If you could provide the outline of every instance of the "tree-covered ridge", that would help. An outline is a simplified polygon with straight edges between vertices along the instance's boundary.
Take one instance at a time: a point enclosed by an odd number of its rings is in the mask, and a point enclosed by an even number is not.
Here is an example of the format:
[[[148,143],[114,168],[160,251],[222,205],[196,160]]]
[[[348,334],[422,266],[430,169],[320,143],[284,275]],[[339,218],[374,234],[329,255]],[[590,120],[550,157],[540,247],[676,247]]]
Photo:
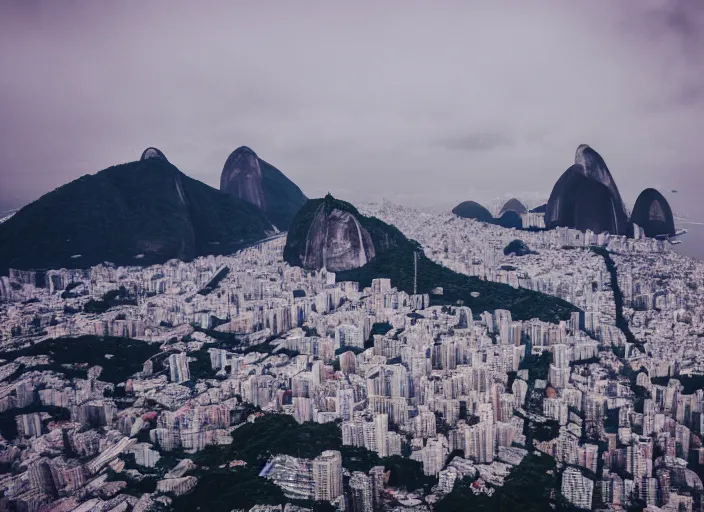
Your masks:
[[[329,193],[325,198],[309,200],[298,213],[289,230],[283,259],[291,265],[301,266],[300,255],[316,212],[322,207],[328,212],[337,209],[351,213],[369,233],[374,244],[376,255],[372,260],[362,267],[337,273],[337,281],[358,281],[361,287],[368,287],[374,278],[390,278],[393,286],[408,293],[414,293],[414,253],[418,253],[417,293],[431,293],[438,287],[442,288],[442,295],[434,295],[431,301],[437,304],[454,304],[458,301],[478,312],[499,309],[509,309],[515,319],[522,320],[537,318],[546,321],[555,322],[569,318],[570,313],[579,310],[567,301],[548,295],[499,283],[487,281],[457,273],[432,261],[423,254],[422,247],[415,240],[410,240],[394,226],[387,224],[375,217],[364,217],[352,204],[333,198]]]
[[[107,261],[120,265],[150,265],[176,258],[188,260],[207,254],[227,254],[264,237],[272,227],[261,211],[251,205],[230,196],[185,175],[166,160],[158,157],[110,167],[93,175],[86,175],[58,188],[23,208],[8,221],[0,225],[0,274],[6,274],[9,269],[84,268]]]
[[[351,471],[368,471],[374,466],[383,466],[389,473],[389,486],[413,490],[425,487],[429,489],[438,480],[424,475],[421,462],[398,456],[379,458],[377,454],[363,448],[342,445],[341,431],[338,423],[321,424],[309,422],[299,424],[291,416],[280,414],[264,414],[253,422],[241,425],[231,433],[233,440],[232,444],[207,447],[191,457],[200,468],[194,473],[198,476],[198,485],[192,493],[176,499],[174,506],[177,511],[196,510],[199,504],[208,503],[208,510],[228,512],[233,509],[248,509],[256,504],[276,505],[291,502],[318,510],[325,510],[323,503],[299,502],[286,498],[280,488],[270,481],[257,476],[271,456],[281,454],[302,458],[313,459],[325,450],[337,450],[342,453],[342,466]],[[231,461],[244,461],[247,465],[232,468],[228,466]]]
[[[118,383],[123,382],[135,373],[141,371],[144,361],[160,352],[159,345],[131,339],[118,337],[86,335],[74,338],[69,337],[48,339],[19,350],[0,352],[0,358],[13,361],[20,357],[47,355],[52,360],[48,366],[36,366],[31,370],[50,370],[65,374],[69,377],[86,376],[77,374],[75,368],[82,368],[84,372],[89,367],[98,365],[104,368],[99,377],[104,382]]]

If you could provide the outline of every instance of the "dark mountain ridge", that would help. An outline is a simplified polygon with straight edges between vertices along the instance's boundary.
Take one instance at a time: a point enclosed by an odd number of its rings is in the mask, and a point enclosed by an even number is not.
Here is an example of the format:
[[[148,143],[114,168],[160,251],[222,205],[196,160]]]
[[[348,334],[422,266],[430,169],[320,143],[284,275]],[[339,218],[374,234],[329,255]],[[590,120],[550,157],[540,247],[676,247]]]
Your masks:
[[[9,269],[84,268],[107,261],[120,265],[150,265],[176,258],[187,261],[199,256],[210,254],[227,254],[268,235],[274,229],[258,209],[187,176],[166,160],[162,152],[146,150],[142,160],[114,166],[92,175],[86,175],[58,188],[26,206],[0,226],[0,274],[6,275]]]

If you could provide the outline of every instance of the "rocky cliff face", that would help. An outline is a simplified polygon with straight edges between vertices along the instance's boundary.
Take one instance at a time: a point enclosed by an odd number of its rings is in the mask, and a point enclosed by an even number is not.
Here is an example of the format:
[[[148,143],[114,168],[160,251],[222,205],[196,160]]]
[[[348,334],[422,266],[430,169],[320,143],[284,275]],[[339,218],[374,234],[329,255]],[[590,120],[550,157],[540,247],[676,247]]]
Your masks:
[[[280,230],[288,230],[289,226],[295,215],[307,199],[300,189],[279,170],[259,157],[252,149],[242,146],[234,151],[228,158],[221,173],[220,190],[260,208],[271,222]]]
[[[310,270],[325,268],[331,271],[340,272],[364,267],[384,256],[393,255],[412,260],[417,244],[408,241],[401,232],[376,218],[362,215],[349,203],[334,198],[328,194],[325,198],[309,200],[299,211],[290,226],[284,251],[284,260],[291,265],[303,267]],[[406,256],[399,256],[402,252]]]
[[[221,175],[220,186],[220,190],[265,210],[266,204],[262,181],[262,171],[256,153],[249,148],[243,146],[234,151],[228,158],[225,164]]]
[[[589,178],[603,184],[608,188],[615,199],[622,203],[620,195],[613,178],[603,158],[592,148],[586,144],[580,144],[575,153],[575,164],[582,166],[582,172]]]
[[[335,208],[324,203],[319,206],[308,231],[301,260],[303,267],[310,269],[318,269],[325,268],[332,271],[339,271],[362,267],[375,256],[375,248],[369,233],[352,213]]]
[[[632,235],[632,227],[618,189],[602,157],[588,145],[582,144],[577,148],[574,165],[567,169],[555,184],[546,208],[545,222],[548,228],[563,226],[583,230],[589,229],[597,233],[606,232],[619,235]]]
[[[150,148],[145,149],[141,156],[140,161],[143,161],[152,158],[159,158],[165,160],[167,160],[163,152],[158,149],[153,147],[148,147]]]

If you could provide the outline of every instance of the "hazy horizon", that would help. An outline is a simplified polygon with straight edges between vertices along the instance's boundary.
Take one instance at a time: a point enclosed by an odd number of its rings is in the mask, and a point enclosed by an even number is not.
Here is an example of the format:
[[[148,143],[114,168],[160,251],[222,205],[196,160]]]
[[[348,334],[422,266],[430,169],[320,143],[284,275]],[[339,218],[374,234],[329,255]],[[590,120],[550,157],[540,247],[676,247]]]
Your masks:
[[[626,202],[631,205],[644,187],[659,188],[676,211],[704,221],[704,204],[690,192],[704,185],[699,146],[704,127],[704,2],[656,0],[610,2],[541,0],[528,5],[516,1],[482,2],[446,1],[442,9],[423,2],[333,4],[321,1],[252,3],[163,1],[102,3],[74,0],[61,2],[14,0],[0,4],[1,112],[4,120],[0,143],[0,210],[21,206],[68,181],[138,157],[144,148],[155,145],[184,173],[217,187],[224,160],[235,147],[246,145],[281,170],[311,198],[330,193],[353,202],[383,200],[426,207],[450,207],[469,198],[483,202],[500,197],[547,198],[557,178],[572,163],[577,145],[588,143],[604,157]]]

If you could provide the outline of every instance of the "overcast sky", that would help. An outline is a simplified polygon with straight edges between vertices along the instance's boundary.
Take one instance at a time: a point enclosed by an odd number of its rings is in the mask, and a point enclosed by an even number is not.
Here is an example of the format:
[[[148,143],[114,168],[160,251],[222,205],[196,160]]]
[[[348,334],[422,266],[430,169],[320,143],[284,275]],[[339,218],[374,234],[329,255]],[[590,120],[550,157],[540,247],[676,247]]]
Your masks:
[[[465,199],[485,201],[501,196],[547,197],[555,181],[573,161],[576,146],[587,142],[604,157],[626,201],[632,204],[640,190],[651,185],[663,189],[676,211],[704,215],[700,201],[683,201],[689,192],[704,189],[704,0],[565,0],[349,1],[183,1],[3,0],[0,6],[0,209],[20,206],[77,177],[137,158],[145,147],[156,146],[185,173],[216,187],[228,153],[246,144],[296,182],[310,198],[330,192],[352,202],[385,198],[403,204],[450,207]]]

